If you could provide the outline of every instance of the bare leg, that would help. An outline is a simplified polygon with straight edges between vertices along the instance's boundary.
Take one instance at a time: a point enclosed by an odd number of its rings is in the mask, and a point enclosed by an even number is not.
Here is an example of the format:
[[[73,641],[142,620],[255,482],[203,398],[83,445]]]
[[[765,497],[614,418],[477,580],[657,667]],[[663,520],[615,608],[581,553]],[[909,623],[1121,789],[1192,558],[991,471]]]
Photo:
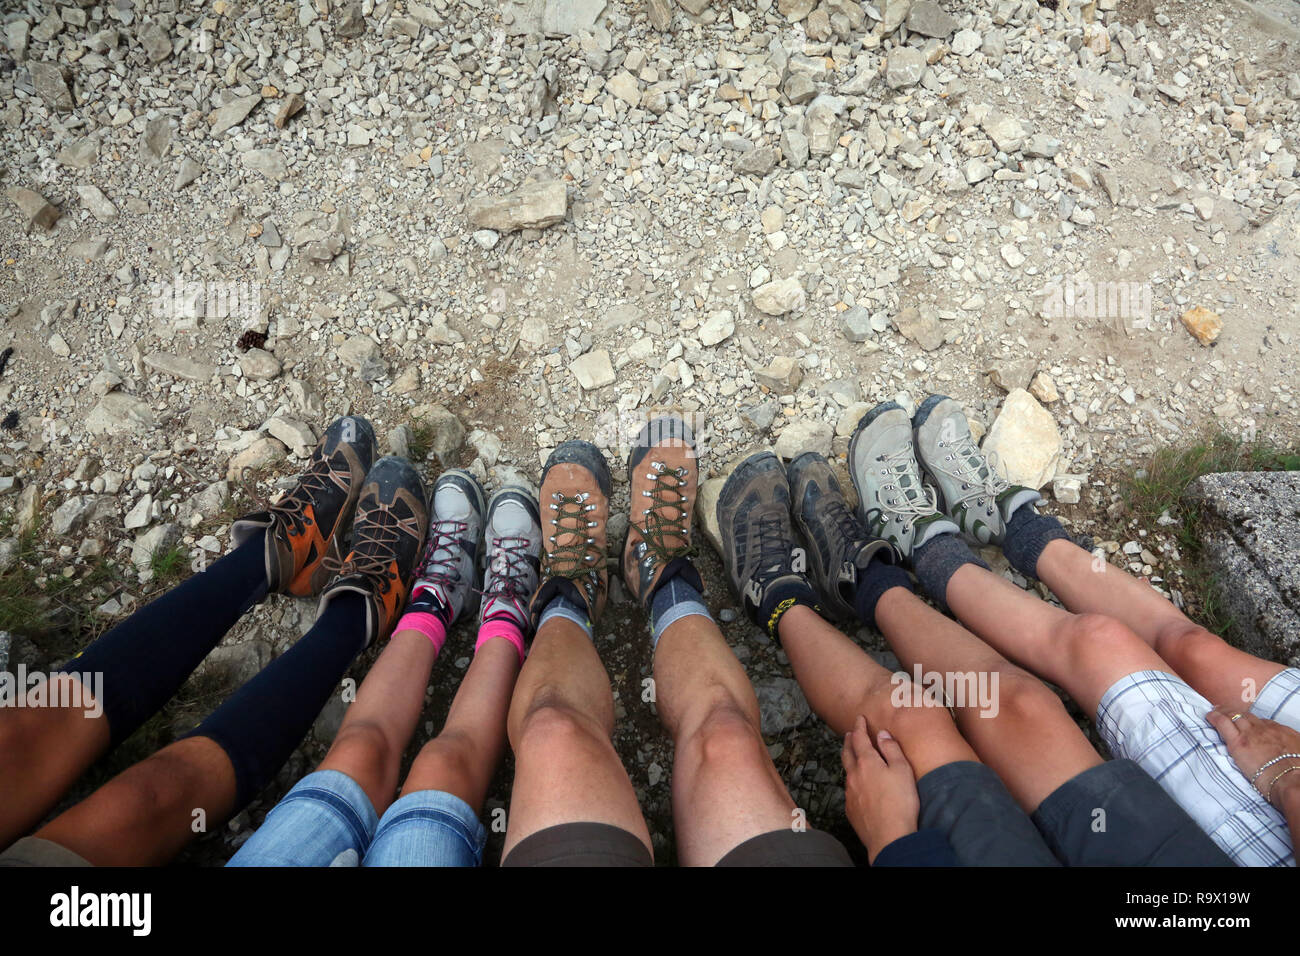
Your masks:
[[[390,804],[397,787],[401,759],[423,708],[425,690],[436,655],[433,643],[419,631],[407,630],[395,633],[361,684],[356,699],[348,709],[333,744],[318,769],[341,771],[359,784],[379,815]]]
[[[1059,697],[1034,676],[1013,665],[983,641],[921,601],[916,595],[901,587],[887,590],[876,605],[875,620],[903,665],[959,675],[985,676],[992,705],[973,694],[957,708],[958,727],[982,759],[1000,776],[1021,807],[1030,813],[1061,784],[1103,761],[1067,713]],[[1000,602],[989,601],[987,595],[983,600],[1001,612]],[[975,566],[966,565],[954,576],[954,580]],[[1004,619],[1000,626],[1009,631]]]
[[[236,786],[234,769],[224,750],[212,740],[202,736],[179,740],[123,772],[84,800],[63,813],[34,834],[74,851],[97,866],[163,865],[168,862],[198,834],[225,820],[235,810]]]
[[[954,614],[990,645],[1029,670],[1064,688],[1093,717],[1104,694],[1118,679],[1142,669],[1173,673],[1168,664],[1134,633],[1114,618],[1093,614],[1078,615],[1053,607],[998,575],[972,564],[963,565],[948,582],[946,601]]]
[[[673,623],[662,633],[655,654],[654,669],[660,717],[676,742],[672,784],[675,829],[680,860],[687,865],[712,865],[745,840],[793,825],[795,806],[768,753],[761,734],[757,700],[747,674],[725,642],[714,621],[692,614]]]
[[[0,849],[6,847],[36,824],[78,778],[84,770],[109,747],[110,727],[94,700],[82,684],[81,707],[0,708]],[[83,684],[78,677],[67,675],[56,679]]]
[[[631,783],[611,742],[614,720],[613,700],[608,677],[591,641],[579,626],[561,618],[552,618],[539,629],[529,656],[520,673],[508,716],[509,736],[517,761],[503,858],[525,837],[549,827],[570,822],[597,822],[619,827],[636,835],[650,852],[654,850]]]
[[[1181,677],[1206,698],[1217,704],[1241,704],[1247,691],[1256,691],[1284,668],[1282,664],[1266,661],[1233,647],[1195,623],[1151,587],[1108,563],[1095,563],[1092,555],[1067,540],[1050,541],[1037,562],[1037,575],[1072,612],[1109,615],[1121,621],[1151,647]]]
[[[796,677],[813,710],[840,736],[847,735],[859,715],[865,717],[873,736],[886,729],[899,741],[917,780],[935,768],[952,762],[977,760],[976,754],[960,735],[944,707],[914,706],[911,694],[894,694],[898,685],[891,674],[850,639],[808,607],[795,606],[782,617],[778,625],[783,649],[789,658]]]
[[[414,762],[403,786],[403,795],[423,790],[439,790],[455,795],[477,810],[481,808],[489,785],[506,747],[506,722],[516,678],[520,670],[518,651],[505,639],[494,639],[487,642],[477,651],[460,685],[441,733],[424,745]]]

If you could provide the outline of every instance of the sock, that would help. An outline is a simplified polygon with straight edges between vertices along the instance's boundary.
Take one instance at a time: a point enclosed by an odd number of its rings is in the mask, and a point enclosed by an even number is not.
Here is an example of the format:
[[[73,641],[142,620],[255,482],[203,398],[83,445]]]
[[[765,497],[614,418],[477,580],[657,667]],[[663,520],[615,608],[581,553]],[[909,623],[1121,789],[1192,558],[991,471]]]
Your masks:
[[[360,594],[342,593],[332,599],[313,627],[288,650],[241,687],[188,736],[204,736],[216,742],[226,752],[234,768],[237,788],[236,812],[246,806],[275,775],[302,740],[358,653],[364,648],[366,611],[365,600]]]
[[[712,620],[701,594],[686,575],[678,574],[660,583],[653,593],[650,606],[650,623],[652,647],[656,647],[664,631],[678,620],[691,615],[698,615]]]
[[[1056,539],[1071,540],[1069,535],[1054,516],[1040,515],[1031,507],[1021,506],[1014,511],[1007,525],[1003,545],[1003,552],[1012,566],[1020,573],[1030,578],[1037,579],[1036,568],[1037,562],[1047,544]]]
[[[404,630],[411,630],[423,634],[435,646],[435,654],[439,654],[446,640],[447,626],[439,615],[425,611],[417,611],[411,610],[408,605],[408,609],[402,616],[393,630],[394,635]]]
[[[962,566],[969,563],[987,569],[987,565],[976,556],[962,539],[957,534],[947,533],[936,536],[911,552],[913,568],[922,589],[946,612],[946,588],[953,574]]]
[[[578,601],[572,591],[574,587],[569,581],[559,581],[560,586],[541,614],[537,627],[538,633],[549,619],[558,617],[571,621],[581,627],[589,639],[594,639],[594,630],[585,606]]]
[[[424,587],[413,594],[404,613],[393,630],[394,634],[403,630],[414,630],[423,634],[433,643],[436,652],[440,653],[446,639],[446,634],[454,619],[453,611],[444,605],[435,590],[430,587]]]
[[[118,745],[163,707],[245,611],[261,601],[268,592],[265,563],[264,530],[259,530],[239,547],[140,609],[96,640],[63,668],[64,673],[77,674],[102,705],[110,731],[110,746]]]
[[[475,653],[491,639],[500,637],[505,639],[515,646],[518,652],[520,665],[524,664],[525,656],[525,644],[523,632],[513,618],[505,614],[501,614],[483,621],[480,626],[475,646]]]
[[[778,622],[790,608],[800,605],[808,607],[820,614],[821,613],[819,596],[806,579],[801,576],[784,578],[765,593],[763,604],[759,611],[757,624],[766,628],[769,635],[779,641]]]
[[[876,627],[874,612],[878,602],[885,592],[895,587],[903,587],[914,594],[914,589],[908,573],[900,566],[889,563],[877,556],[872,559],[866,569],[860,574],[855,595],[855,610],[862,623],[870,627]]]

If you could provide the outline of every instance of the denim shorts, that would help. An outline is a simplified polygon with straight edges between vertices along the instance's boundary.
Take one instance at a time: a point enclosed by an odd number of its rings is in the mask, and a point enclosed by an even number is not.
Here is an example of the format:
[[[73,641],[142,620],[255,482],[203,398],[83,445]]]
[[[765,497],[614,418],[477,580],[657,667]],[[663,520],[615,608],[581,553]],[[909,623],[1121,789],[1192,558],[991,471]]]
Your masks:
[[[399,798],[380,818],[362,788],[346,774],[327,769],[306,775],[270,812],[262,825],[241,847],[226,865],[240,867],[301,866],[370,866],[472,867],[480,865],[487,834],[473,809],[461,799],[449,793],[433,790],[416,791]]]

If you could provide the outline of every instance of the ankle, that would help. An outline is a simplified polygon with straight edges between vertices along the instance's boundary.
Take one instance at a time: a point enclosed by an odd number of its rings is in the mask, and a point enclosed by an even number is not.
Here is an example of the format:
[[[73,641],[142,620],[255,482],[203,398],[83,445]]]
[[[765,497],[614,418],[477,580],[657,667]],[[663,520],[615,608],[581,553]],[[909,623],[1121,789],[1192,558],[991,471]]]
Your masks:
[[[765,628],[769,636],[779,640],[779,625],[782,618],[788,611],[797,606],[803,606],[821,615],[820,597],[804,575],[792,575],[774,584],[764,592],[762,605],[757,610],[756,623]]]
[[[1070,540],[1070,536],[1054,516],[1038,514],[1033,507],[1021,506],[1012,515],[1008,522],[1002,547],[1004,554],[1014,569],[1029,578],[1038,579],[1038,563],[1047,545],[1056,540]]]
[[[700,576],[687,561],[684,569],[659,584],[652,593],[650,601],[650,624],[652,648],[657,646],[661,637],[668,627],[685,617],[696,615],[712,620],[697,584]]]
[[[938,604],[942,610],[947,611],[946,596],[949,582],[955,573],[966,564],[972,564],[988,570],[988,565],[978,558],[961,538],[954,534],[942,534],[928,541],[913,552],[912,559],[915,574],[925,593]]]

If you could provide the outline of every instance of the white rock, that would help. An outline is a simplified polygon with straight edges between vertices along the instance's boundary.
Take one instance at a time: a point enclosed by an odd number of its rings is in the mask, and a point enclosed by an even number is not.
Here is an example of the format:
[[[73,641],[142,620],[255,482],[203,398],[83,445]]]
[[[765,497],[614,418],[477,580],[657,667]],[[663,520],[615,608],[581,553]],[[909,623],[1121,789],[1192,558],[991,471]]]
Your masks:
[[[1018,388],[1009,393],[982,446],[985,453],[995,455],[999,471],[1012,483],[1036,489],[1042,488],[1056,476],[1063,444],[1054,417],[1026,390]]]
[[[592,390],[613,384],[616,378],[608,351],[603,348],[583,355],[570,364],[570,370],[584,390]]]
[[[733,314],[728,309],[711,315],[701,326],[699,334],[702,344],[707,347],[712,347],[726,340],[733,333],[735,326]]]
[[[830,425],[822,421],[806,419],[792,422],[783,429],[774,446],[775,453],[784,460],[791,460],[806,451],[812,451],[826,456],[830,456],[834,431]]]
[[[795,277],[768,282],[753,291],[752,300],[755,307],[765,314],[777,316],[794,311],[800,311],[806,306],[807,300],[806,294],[800,282]]]

